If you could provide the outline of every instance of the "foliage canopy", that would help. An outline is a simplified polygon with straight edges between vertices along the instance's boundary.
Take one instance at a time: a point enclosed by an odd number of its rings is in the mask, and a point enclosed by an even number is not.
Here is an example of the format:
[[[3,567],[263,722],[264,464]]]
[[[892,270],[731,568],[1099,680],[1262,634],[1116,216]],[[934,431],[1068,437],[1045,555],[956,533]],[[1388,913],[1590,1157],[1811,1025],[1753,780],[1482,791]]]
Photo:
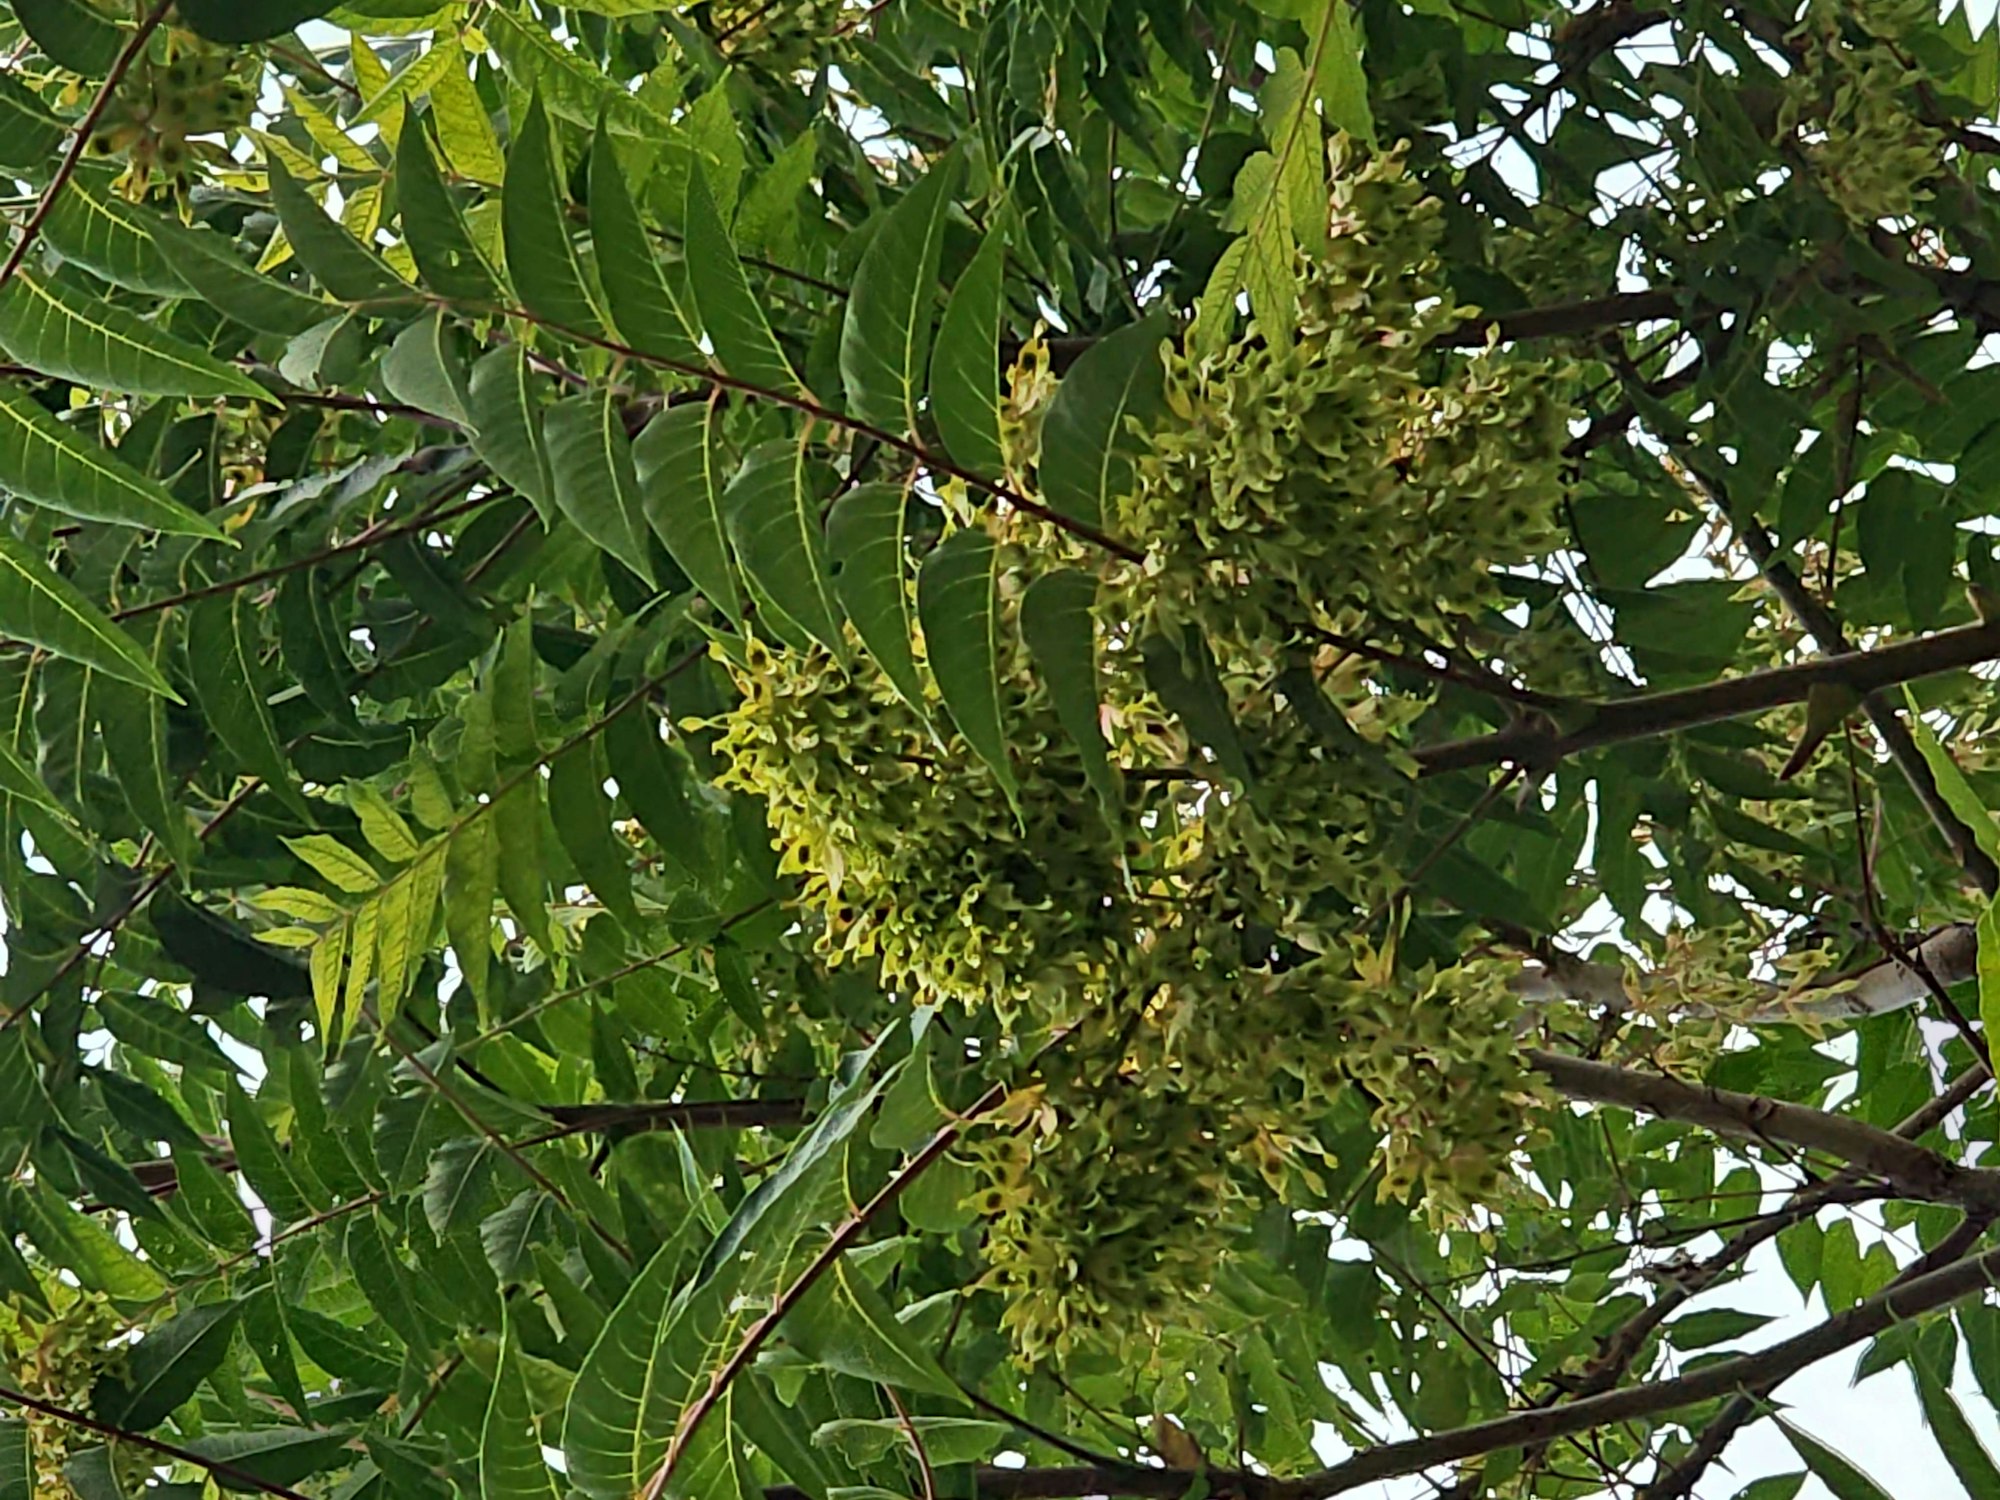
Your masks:
[[[2000,657],[1995,182],[2000,33],[1922,1],[856,0],[12,0],[0,22],[0,162],[16,193],[0,286],[0,1146],[0,1500],[255,1493],[316,1500],[1213,1495],[1311,1500],[1423,1475],[1466,1495],[1686,1497],[1791,1373],[1865,1342],[1864,1369],[1907,1368],[1938,1446],[1975,1496],[2000,1484],[1952,1389],[1959,1353],[2000,1400],[1995,1104],[1984,1027],[2000,1023],[2000,844],[1987,665]],[[1768,1243],[1826,1321],[1779,1343],[1706,1297]],[[1880,1492],[1809,1429],[1786,1424],[1802,1465],[1843,1496]]]

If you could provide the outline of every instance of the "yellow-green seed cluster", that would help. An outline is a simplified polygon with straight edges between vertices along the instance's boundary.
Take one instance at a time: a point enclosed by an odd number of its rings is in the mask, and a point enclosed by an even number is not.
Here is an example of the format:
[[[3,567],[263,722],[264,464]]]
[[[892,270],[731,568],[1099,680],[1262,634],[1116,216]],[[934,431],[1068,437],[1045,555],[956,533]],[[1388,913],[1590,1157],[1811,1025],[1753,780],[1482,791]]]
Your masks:
[[[1381,1191],[1453,1216],[1516,1191],[1508,1163],[1533,1130],[1537,1093],[1517,1053],[1517,1005],[1501,964],[1404,966],[1362,939],[1401,911],[1391,846],[1413,796],[1401,736],[1427,704],[1324,639],[1323,632],[1451,627],[1499,602],[1493,570],[1529,560],[1552,542],[1565,434],[1551,374],[1496,352],[1447,352],[1436,339],[1466,316],[1438,289],[1437,209],[1395,159],[1340,155],[1330,254],[1300,270],[1301,323],[1283,354],[1255,331],[1213,360],[1165,353],[1169,416],[1107,522],[1143,559],[1108,562],[1021,515],[973,517],[1002,543],[998,671],[1017,796],[957,737],[939,700],[918,714],[858,648],[851,663],[749,640],[729,663],[742,697],[716,725],[728,783],[763,797],[784,870],[799,877],[826,961],[876,963],[886,984],[914,998],[996,1011],[1021,1038],[1053,1039],[1005,1120],[976,1142],[985,1258],[1024,1356],[1148,1337],[1188,1316],[1211,1287],[1241,1204],[1270,1199],[1326,1210],[1327,1121],[1341,1107],[1373,1122]],[[1123,798],[1107,821],[1019,632],[1020,601],[1029,581],[1059,564],[1097,569],[1101,721]],[[1140,664],[1147,636],[1192,626],[1213,646],[1222,691],[1256,774],[1241,784],[1161,705]],[[1033,346],[1007,405],[1009,441],[1031,444],[1047,400]],[[1288,699],[1303,671],[1348,732],[1330,738]],[[1009,470],[1031,476],[1035,455],[1016,446]]]

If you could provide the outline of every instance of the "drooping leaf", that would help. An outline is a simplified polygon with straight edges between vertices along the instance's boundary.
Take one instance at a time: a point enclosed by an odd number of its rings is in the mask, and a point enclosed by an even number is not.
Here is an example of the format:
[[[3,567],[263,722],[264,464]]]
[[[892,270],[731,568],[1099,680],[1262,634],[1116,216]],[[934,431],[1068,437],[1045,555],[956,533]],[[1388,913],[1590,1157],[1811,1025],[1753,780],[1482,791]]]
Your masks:
[[[239,766],[283,796],[304,807],[293,785],[289,763],[272,718],[259,653],[260,642],[255,609],[244,590],[194,606],[188,616],[189,665],[196,693],[215,731]]]
[[[997,549],[987,532],[972,526],[951,534],[924,559],[918,578],[918,613],[923,629],[926,657],[948,712],[967,744],[992,771],[1011,800],[1016,786],[1002,721],[997,658],[998,646]]]
[[[926,719],[930,716],[915,659],[913,645],[914,630],[906,540],[906,521],[910,497],[901,485],[870,483],[857,486],[837,500],[827,520],[827,538],[836,594],[866,647],[907,703]]]
[[[227,1469],[264,1483],[290,1486],[348,1460],[349,1434],[343,1431],[290,1427],[263,1427],[238,1431],[216,1431],[181,1443],[190,1453],[228,1465]],[[220,1473],[215,1478],[223,1489],[255,1494],[254,1485]]]
[[[1078,569],[1063,569],[1043,575],[1030,585],[1023,598],[1020,619],[1023,638],[1048,687],[1054,710],[1080,752],[1086,775],[1112,829],[1121,829],[1123,800],[1107,752],[1100,720],[1100,703],[1095,626],[1092,613],[1099,581]]]
[[[601,334],[604,325],[570,232],[556,143],[547,111],[539,95],[533,97],[516,131],[508,159],[507,177],[502,202],[502,226],[508,269],[518,295],[530,314],[556,327],[586,334]]]
[[[22,270],[0,292],[0,347],[15,361],[34,370],[95,388],[141,395],[265,398],[263,387],[203,351],[110,303],[85,296],[61,280],[44,281]]]
[[[439,170],[423,120],[407,111],[396,145],[396,179],[406,239],[423,283],[445,298],[482,303],[498,302],[502,294],[498,275],[474,239]]]
[[[958,1388],[930,1351],[924,1348],[896,1318],[881,1294],[860,1277],[847,1257],[841,1257],[782,1325],[790,1341],[817,1362],[833,1370],[875,1383],[963,1402]]]
[[[155,215],[118,197],[107,174],[81,170],[58,198],[44,225],[43,235],[64,257],[117,286],[162,297],[184,297],[190,290],[154,242]],[[40,4],[75,5],[81,0],[39,0]]]
[[[985,478],[998,479],[1006,470],[1001,431],[998,349],[1004,305],[1005,239],[990,233],[955,284],[941,322],[930,370],[931,411],[950,457],[962,467]]]
[[[14,385],[0,381],[0,488],[59,514],[83,520],[146,528],[181,535],[220,539],[223,535],[213,524],[177,501],[165,487],[128,466],[111,450],[50,415],[40,403]]]
[[[268,159],[271,196],[288,241],[299,262],[334,299],[345,303],[391,305],[411,300],[414,291],[379,256],[342,223],[329,216],[289,171],[275,154]]]
[[[658,358],[694,366],[705,363],[698,342],[698,327],[672,291],[646,238],[646,230],[606,125],[601,121],[592,143],[589,170],[590,220],[599,271],[612,318],[623,341],[635,349]]]
[[[675,563],[727,619],[740,618],[742,607],[724,528],[716,435],[717,413],[713,405],[669,405],[650,421],[631,447],[645,518]]]
[[[583,534],[649,582],[654,576],[646,544],[647,528],[632,449],[618,400],[608,388],[594,396],[582,395],[567,398],[546,409],[544,428],[557,506]]]
[[[1160,408],[1165,381],[1159,350],[1165,330],[1160,320],[1150,319],[1117,332],[1093,345],[1066,373],[1044,422],[1038,473],[1045,502],[1064,515],[1093,526],[1102,526],[1131,486],[1134,456],[1139,446],[1130,425],[1149,421]]]
[[[1213,754],[1222,768],[1240,783],[1248,787],[1255,779],[1226,697],[1219,682],[1213,657],[1198,628],[1189,624],[1178,642],[1157,633],[1139,645],[1146,678],[1165,706],[1177,715],[1193,741]]]
[[[162,217],[154,217],[146,225],[160,258],[180,281],[224,314],[255,330],[288,338],[299,335],[325,319],[334,308],[328,303],[267,276],[240,260],[227,241],[209,231],[190,228]]]
[[[2000,1468],[1972,1426],[1958,1400],[1951,1392],[1928,1375],[1920,1375],[1917,1381],[1918,1394],[1930,1431],[1971,1500],[2000,1500]]]
[[[95,698],[106,757],[133,813],[184,871],[188,866],[195,846],[187,812],[178,803],[165,707],[158,695],[117,683],[100,683]],[[164,644],[166,619],[163,614],[156,627],[156,647]]]
[[[443,911],[447,934],[464,980],[483,1016],[489,1003],[488,979],[492,955],[493,910],[498,884],[498,845],[491,817],[475,818],[450,838],[446,853]]]
[[[441,309],[402,330],[382,360],[382,380],[396,399],[466,430],[471,428],[469,383],[462,363],[456,331]]]
[[[562,1500],[562,1489],[545,1459],[525,1384],[518,1365],[516,1340],[510,1325],[503,1324],[497,1369],[486,1408],[479,1448],[479,1492],[489,1500]]]
[[[488,352],[475,363],[471,376],[467,408],[474,430],[474,450],[507,484],[530,501],[546,525],[556,515],[556,488],[542,431],[542,406],[523,346],[512,344]]]
[[[805,395],[804,388],[783,351],[752,292],[715,200],[704,168],[697,164],[688,173],[684,218],[688,267],[693,299],[720,369],[753,386],[793,396]]]
[[[954,152],[939,160],[894,207],[874,234],[855,274],[841,335],[840,364],[851,410],[863,420],[895,433],[916,433],[928,362],[945,223],[962,171],[963,158]]]
[[[1779,1424],[1788,1440],[1812,1473],[1824,1484],[1837,1500],[1892,1500],[1888,1493],[1849,1461],[1784,1419],[1778,1418]]]
[[[825,534],[820,520],[821,492],[818,472],[801,445],[781,440],[762,445],[750,454],[722,497],[729,533],[746,575],[790,624],[840,657],[846,650],[828,574]]]
[[[179,1010],[165,994],[141,995],[109,990],[95,998],[95,1008],[106,1029],[121,1042],[154,1059],[198,1072],[225,1072],[229,1067],[228,1058],[199,1023]]]
[[[547,791],[551,818],[559,839],[591,891],[628,932],[639,931],[639,918],[632,896],[631,852],[613,830],[613,803],[604,790],[605,774],[596,740],[554,758],[550,763]]]
[[[1911,711],[1905,720],[1944,801],[1971,832],[1979,848],[1996,861],[2000,861],[2000,825],[1968,781],[1964,773],[1919,712],[1915,697],[1906,685],[1904,693]]]
[[[133,638],[110,621],[75,585],[52,570],[21,541],[0,534],[0,635],[31,643],[65,659],[76,661],[117,680],[180,701],[179,697]]]
[[[238,1307],[234,1302],[217,1302],[193,1307],[151,1332],[132,1349],[123,1372],[114,1379],[100,1381],[92,1397],[93,1409],[103,1420],[140,1433],[154,1428],[195,1393],[197,1387],[223,1360],[233,1340]]]
[[[46,111],[38,97],[9,72],[0,76],[0,166],[15,170],[36,170],[44,167],[57,151],[65,133],[65,127]]]

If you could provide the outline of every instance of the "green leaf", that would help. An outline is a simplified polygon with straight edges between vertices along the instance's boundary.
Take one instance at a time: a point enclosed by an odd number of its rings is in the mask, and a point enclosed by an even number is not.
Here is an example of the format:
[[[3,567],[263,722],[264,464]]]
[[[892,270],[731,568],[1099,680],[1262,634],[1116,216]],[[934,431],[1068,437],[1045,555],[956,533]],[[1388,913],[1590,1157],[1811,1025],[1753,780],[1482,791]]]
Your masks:
[[[945,309],[931,363],[931,411],[949,456],[962,467],[985,478],[997,479],[1006,472],[1001,430],[999,343],[1004,305],[1006,241],[998,232],[990,233],[957,281]]]
[[[207,520],[181,504],[162,485],[128,466],[116,453],[52,416],[38,401],[11,383],[0,382],[0,488],[53,512],[81,520],[139,527],[180,535],[219,539],[224,535]]]
[[[1977,956],[1976,968],[1979,998],[1979,1008],[1983,1029],[1989,1022],[2000,1023],[2000,903],[1989,902],[1976,924]],[[2000,1037],[2000,1032],[1987,1030],[1985,1034],[1988,1038],[1989,1051]]]
[[[381,362],[382,381],[395,399],[464,429],[472,428],[469,386],[460,355],[456,330],[441,308],[401,331]]]
[[[80,663],[117,680],[178,701],[182,701],[131,636],[107,619],[76,586],[50,569],[40,556],[12,537],[0,534],[0,635],[37,645],[57,656]]]
[[[693,298],[721,370],[752,386],[789,396],[805,397],[806,390],[783,352],[745,278],[743,268],[715,202],[704,167],[697,163],[688,171],[684,216],[687,263]]]
[[[117,197],[108,173],[80,171],[58,198],[44,225],[43,236],[67,259],[118,286],[160,297],[182,297],[191,290],[155,244],[153,232],[158,217]],[[41,0],[45,3],[68,4],[75,0]]]
[[[330,835],[313,834],[285,840],[287,847],[337,890],[352,894],[370,894],[382,885],[381,876],[367,860]]]
[[[0,75],[0,166],[20,171],[43,170],[57,153],[67,128],[47,112],[38,97],[9,72]]]
[[[825,535],[820,520],[821,485],[801,443],[777,439],[754,449],[728,488],[723,501],[730,535],[745,573],[788,622],[841,658],[847,650],[828,576]]]
[[[633,444],[632,453],[645,518],[677,566],[728,620],[740,619],[743,608],[725,535],[718,473],[717,410],[713,405],[688,403],[667,407],[651,420]]]
[[[1079,570],[1063,569],[1037,577],[1023,596],[1020,620],[1023,639],[1042,674],[1058,718],[1078,748],[1088,781],[1098,797],[1108,824],[1114,831],[1123,828],[1123,799],[1116,774],[1109,761],[1100,720],[1100,694],[1093,609],[1099,580]]]
[[[823,1423],[811,1434],[814,1446],[837,1450],[848,1462],[864,1466],[878,1463],[892,1451],[907,1450],[912,1458],[910,1428],[934,1467],[980,1462],[1003,1448],[1014,1434],[1007,1424],[971,1418],[921,1415],[911,1417],[907,1427],[900,1418],[845,1418]]]
[[[531,374],[525,349],[517,343],[489,351],[473,365],[467,409],[475,430],[472,440],[475,452],[508,485],[529,500],[546,526],[556,514],[556,489],[542,430],[543,397],[535,385],[544,384]]]
[[[924,636],[926,656],[946,708],[967,744],[991,769],[1011,802],[1017,792],[1002,722],[997,661],[998,639],[997,550],[989,534],[975,527],[953,532],[925,558],[918,577],[918,610]]]
[[[501,221],[508,268],[521,302],[534,317],[564,330],[594,335],[603,333],[603,323],[570,234],[557,145],[547,111],[537,93],[518,125],[509,155]]]
[[[2000,1468],[1977,1435],[1960,1405],[1951,1392],[1928,1375],[1920,1375],[1917,1381],[1920,1402],[1933,1436],[1971,1500],[2000,1500]]]
[[[155,694],[139,691],[121,683],[100,683],[94,696],[106,758],[132,812],[183,870],[189,867],[195,843],[187,812],[177,801],[178,781],[172,771],[167,718],[163,701]],[[156,644],[165,645],[167,616],[163,612],[156,625]]]
[[[344,917],[340,922],[323,933],[309,954],[309,971],[317,1030],[322,1043],[329,1050],[339,1042],[343,1020],[342,998],[345,963],[353,925],[352,917]]]
[[[233,1065],[200,1023],[178,1009],[165,994],[139,995],[120,991],[105,991],[93,1001],[100,1020],[116,1040],[154,1059],[198,1072],[227,1073]]]
[[[452,836],[445,852],[444,916],[446,931],[459,968],[483,1018],[488,1014],[489,1000],[488,980],[492,955],[493,910],[498,884],[498,846],[492,818],[476,817]]]
[[[188,660],[196,694],[215,733],[241,769],[259,779],[303,812],[305,802],[293,785],[289,763],[271,715],[259,657],[258,611],[248,590],[236,590],[224,597],[203,601],[188,612]]]
[[[336,310],[331,303],[297,290],[259,272],[241,260],[230,243],[211,231],[191,228],[156,215],[146,225],[161,259],[186,286],[226,315],[256,331],[288,338],[304,333]]]
[[[87,78],[101,78],[109,71],[123,45],[123,33],[111,20],[83,0],[14,0],[14,12],[22,27],[46,55],[56,63]]]
[[[603,738],[608,769],[617,781],[621,796],[660,851],[694,874],[709,874],[713,864],[703,829],[696,818],[691,800],[694,774],[683,751],[662,741],[657,720],[642,705],[618,714],[606,728]]]
[[[918,431],[919,409],[928,367],[933,314],[945,225],[962,172],[963,158],[955,152],[943,157],[890,211],[871,238],[855,274],[842,331],[839,362],[851,410],[863,420],[889,431],[908,434]]]
[[[541,847],[542,791],[539,779],[530,776],[493,800],[489,815],[494,822],[499,854],[499,887],[506,904],[522,928],[545,953],[554,950],[548,911],[546,865]]]
[[[350,1438],[346,1432],[288,1427],[268,1427],[234,1432],[215,1432],[180,1443],[190,1453],[228,1465],[229,1469],[264,1483],[289,1486],[351,1459],[347,1449]],[[258,1486],[218,1473],[215,1478],[222,1489],[257,1494]]]
[[[2000,863],[2000,826],[1973,789],[1954,759],[1925,721],[1912,690],[1906,684],[1904,694],[1910,710],[1905,721],[1935,781],[1939,793],[1952,811],[1971,832],[1979,848]]]
[[[416,863],[383,889],[371,904],[378,907],[376,976],[378,1009],[384,1025],[395,1018],[429,947],[437,918],[437,905],[443,882],[443,850],[436,846],[426,850]]]
[[[1777,1422],[1808,1469],[1822,1482],[1837,1500],[1893,1500],[1889,1494],[1841,1455],[1826,1447],[1781,1417]]]
[[[37,1475],[34,1452],[31,1444],[28,1423],[12,1418],[0,1418],[0,1500],[36,1500]]]
[[[865,646],[908,705],[927,720],[930,714],[915,660],[906,531],[909,496],[903,485],[866,482],[838,498],[827,520],[826,532],[836,595]]]
[[[25,1233],[48,1261],[74,1276],[80,1285],[120,1301],[143,1303],[163,1294],[167,1285],[152,1263],[140,1260],[101,1225],[73,1208],[44,1181],[29,1187],[16,1186],[1,1203],[8,1226]]]
[[[300,264],[336,301],[359,304],[394,304],[412,301],[415,292],[387,264],[340,222],[330,217],[274,154],[267,159],[271,197],[289,243]]]
[[[407,107],[396,145],[396,182],[403,221],[404,237],[423,283],[441,296],[456,301],[493,304],[503,298],[499,276],[480,249],[440,173],[423,119]]]
[[[563,1500],[563,1489],[545,1460],[527,1389],[519,1367],[516,1338],[509,1320],[504,1318],[497,1368],[486,1408],[479,1446],[479,1492],[487,1500]]]
[[[431,116],[444,157],[461,176],[485,184],[501,184],[505,174],[505,161],[488,111],[466,67],[447,67],[430,81]]]
[[[877,1384],[963,1401],[959,1389],[933,1356],[899,1323],[883,1297],[856,1273],[849,1259],[843,1255],[782,1324],[788,1340],[812,1359],[832,1370]]]
[[[1188,625],[1178,644],[1162,634],[1149,637],[1140,646],[1146,679],[1165,706],[1179,718],[1193,741],[1211,752],[1223,769],[1245,787],[1255,780],[1225,694],[1218,679],[1214,660],[1197,626]]]
[[[546,410],[544,429],[558,508],[583,534],[649,583],[654,577],[646,542],[647,528],[631,444],[625,428],[621,403],[608,387],[595,395],[577,395],[555,403]]]
[[[604,790],[605,772],[599,761],[595,740],[556,757],[550,764],[547,791],[550,813],[558,836],[586,884],[610,914],[631,933],[640,931],[638,914],[632,899],[631,850],[612,830],[614,814],[611,799]]]
[[[268,398],[263,387],[200,349],[104,301],[86,296],[61,281],[43,282],[23,270],[0,293],[0,345],[13,360],[36,371],[97,389],[119,391],[134,395]]]
[[[100,1380],[92,1396],[93,1409],[101,1419],[129,1430],[144,1432],[156,1427],[192,1396],[202,1381],[221,1364],[233,1340],[239,1306],[232,1301],[195,1306],[154,1330],[131,1349],[124,1371],[115,1379]]]
[[[177,14],[184,25],[212,42],[232,44],[260,42],[280,37],[306,21],[322,17],[335,8],[339,0],[260,0],[254,5],[245,5],[236,0],[177,0]]]
[[[601,121],[592,143],[589,171],[590,221],[598,269],[613,321],[623,342],[644,354],[698,368],[706,362],[698,343],[698,330],[663,275],[606,126]]]
[[[296,1223],[311,1217],[316,1207],[291,1169],[287,1155],[256,1103],[231,1077],[226,1088],[228,1131],[240,1173],[272,1215],[281,1223]]]
[[[1052,401],[1043,427],[1038,476],[1044,499],[1055,511],[1094,527],[1114,521],[1118,502],[1131,492],[1134,459],[1142,444],[1132,426],[1147,424],[1162,410],[1165,372],[1159,355],[1166,325],[1155,317],[1118,331],[1093,345],[1070,368]]]

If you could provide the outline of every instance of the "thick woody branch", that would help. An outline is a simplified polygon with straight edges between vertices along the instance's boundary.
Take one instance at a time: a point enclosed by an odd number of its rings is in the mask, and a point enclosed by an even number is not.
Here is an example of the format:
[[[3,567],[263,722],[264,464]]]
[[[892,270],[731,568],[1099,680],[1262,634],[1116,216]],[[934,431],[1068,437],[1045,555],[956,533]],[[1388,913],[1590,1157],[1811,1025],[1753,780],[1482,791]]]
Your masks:
[[[1815,686],[1838,686],[1863,697],[1882,688],[1972,666],[2000,657],[2000,622],[1983,622],[1904,641],[1872,651],[1819,659],[1699,686],[1588,706],[1586,720],[1568,730],[1545,718],[1529,718],[1492,734],[1425,747],[1415,754],[1424,776],[1497,764],[1518,764],[1541,770],[1571,755],[1617,743],[1660,736],[1697,726],[1751,715],[1804,700]]]
[[[1764,1407],[1782,1380],[1770,1380],[1758,1387],[1746,1389],[1735,1395],[1697,1436],[1693,1447],[1674,1467],[1657,1477],[1641,1493],[1640,1500],[1685,1500],[1705,1470],[1718,1459],[1736,1433],[1751,1422]],[[1943,1267],[1959,1263],[1987,1233],[1991,1222],[1983,1216],[1968,1215],[1937,1246],[1899,1274],[1892,1287],[1903,1285]]]
[[[1897,1134],[1852,1118],[1765,1097],[1698,1085],[1547,1051],[1531,1050],[1526,1060],[1569,1098],[1613,1105],[1700,1126],[1733,1137],[1788,1145],[1822,1153],[1889,1183],[1901,1196],[1925,1201],[1954,1203],[1988,1214],[2000,1213],[2000,1170],[1966,1168]]]
[[[1381,1480],[1405,1476],[1507,1449],[1542,1443],[1595,1428],[1656,1415],[1782,1381],[1820,1361],[1911,1318],[1942,1308],[2000,1283],[2000,1251],[1991,1251],[1889,1288],[1801,1334],[1756,1353],[1715,1363],[1676,1379],[1629,1387],[1564,1406],[1515,1413],[1471,1426],[1371,1448],[1317,1474],[1280,1483],[1267,1492],[1278,1500],[1326,1500]]]

